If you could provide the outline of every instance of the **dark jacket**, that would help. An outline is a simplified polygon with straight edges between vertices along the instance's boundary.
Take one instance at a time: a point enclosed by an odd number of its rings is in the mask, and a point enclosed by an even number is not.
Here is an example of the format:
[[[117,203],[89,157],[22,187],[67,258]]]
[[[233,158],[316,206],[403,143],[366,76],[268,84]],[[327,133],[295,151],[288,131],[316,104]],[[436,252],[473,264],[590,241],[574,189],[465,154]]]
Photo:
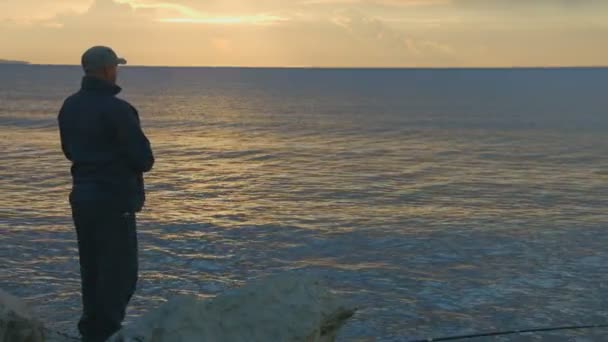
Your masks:
[[[124,211],[140,211],[145,201],[143,174],[151,169],[154,163],[154,159],[150,144],[141,128],[137,110],[127,102],[115,97],[122,89],[118,86],[97,78],[84,76],[80,91],[66,99],[58,116],[62,149],[65,155],[72,163],[73,188],[70,197],[70,203],[93,202],[105,202],[117,205]]]

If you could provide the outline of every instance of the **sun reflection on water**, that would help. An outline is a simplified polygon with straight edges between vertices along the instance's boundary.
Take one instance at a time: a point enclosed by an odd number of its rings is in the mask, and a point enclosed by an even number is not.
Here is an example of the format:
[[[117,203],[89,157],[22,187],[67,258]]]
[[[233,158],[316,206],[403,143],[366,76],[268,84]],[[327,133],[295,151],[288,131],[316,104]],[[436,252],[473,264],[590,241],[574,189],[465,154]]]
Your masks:
[[[353,96],[343,83],[335,99],[303,85],[285,100],[274,97],[281,88],[274,83],[243,89],[247,82],[219,84],[222,90],[203,88],[204,97],[189,89],[160,88],[146,81],[147,74],[128,74],[126,80],[140,87],[127,95],[140,107],[145,128],[153,144],[158,163],[147,177],[148,203],[139,217],[141,282],[128,319],[132,319],[177,293],[211,296],[259,275],[290,270],[307,270],[328,278],[331,283],[362,306],[362,311],[344,332],[343,341],[368,336],[392,342],[419,335],[578,322],[585,318],[585,323],[608,319],[603,299],[608,281],[605,226],[607,201],[606,175],[608,147],[602,130],[569,131],[531,128],[512,129],[498,118],[475,117],[470,127],[429,125],[429,118],[409,117],[409,102],[365,88],[376,97],[385,96],[398,113],[373,119],[388,108],[379,103],[377,113],[357,113],[357,108],[371,108],[359,89]],[[67,200],[70,184],[69,165],[61,155],[53,113],[68,86],[58,84],[52,99],[34,99],[0,91],[0,233],[0,287],[33,301],[42,315],[59,328],[73,330],[79,307],[78,255]],[[182,82],[200,82],[182,74]]]

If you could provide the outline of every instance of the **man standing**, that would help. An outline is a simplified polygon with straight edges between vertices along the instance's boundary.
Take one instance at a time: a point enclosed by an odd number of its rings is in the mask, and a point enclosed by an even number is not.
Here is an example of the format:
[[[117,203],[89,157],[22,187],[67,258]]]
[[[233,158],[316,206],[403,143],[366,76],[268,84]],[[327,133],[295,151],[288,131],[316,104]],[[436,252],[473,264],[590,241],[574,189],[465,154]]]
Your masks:
[[[154,159],[149,142],[140,126],[138,111],[127,102],[115,97],[122,89],[116,85],[118,65],[127,63],[108,47],[96,46],[86,51],[82,57],[82,63],[85,73],[80,91],[66,99],[58,117],[63,153],[72,163],[73,188],[69,198],[77,234],[80,260],[83,312],[78,327],[84,342],[103,342],[119,329],[124,319],[127,305],[135,290],[138,270],[136,224],[136,212],[141,211],[145,200],[143,174],[152,168]]]

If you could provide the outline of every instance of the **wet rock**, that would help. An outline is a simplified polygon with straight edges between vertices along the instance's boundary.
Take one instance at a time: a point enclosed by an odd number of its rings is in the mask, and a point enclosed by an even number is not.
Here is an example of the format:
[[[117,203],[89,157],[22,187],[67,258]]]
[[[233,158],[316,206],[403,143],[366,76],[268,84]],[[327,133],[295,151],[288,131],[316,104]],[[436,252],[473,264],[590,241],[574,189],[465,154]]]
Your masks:
[[[40,342],[44,341],[44,328],[41,322],[34,318],[26,304],[17,298],[1,290],[0,291],[0,342]]]
[[[176,342],[221,341],[225,342],[240,341],[284,341],[329,342],[334,341],[339,329],[354,313],[354,308],[345,304],[314,278],[295,274],[285,274],[260,280],[241,288],[229,291],[211,300],[201,300],[193,296],[184,296],[175,298],[126,327],[111,338],[109,342]]]

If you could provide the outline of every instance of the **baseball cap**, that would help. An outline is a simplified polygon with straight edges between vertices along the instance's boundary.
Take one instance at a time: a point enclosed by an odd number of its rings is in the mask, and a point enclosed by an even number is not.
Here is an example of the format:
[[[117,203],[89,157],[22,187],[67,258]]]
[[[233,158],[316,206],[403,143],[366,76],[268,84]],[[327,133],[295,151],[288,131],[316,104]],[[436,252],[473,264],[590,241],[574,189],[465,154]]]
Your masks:
[[[110,48],[105,46],[94,46],[86,51],[82,56],[81,62],[82,66],[85,71],[94,71],[102,68],[108,66],[124,65],[128,62],[123,58],[118,57],[116,53]]]

